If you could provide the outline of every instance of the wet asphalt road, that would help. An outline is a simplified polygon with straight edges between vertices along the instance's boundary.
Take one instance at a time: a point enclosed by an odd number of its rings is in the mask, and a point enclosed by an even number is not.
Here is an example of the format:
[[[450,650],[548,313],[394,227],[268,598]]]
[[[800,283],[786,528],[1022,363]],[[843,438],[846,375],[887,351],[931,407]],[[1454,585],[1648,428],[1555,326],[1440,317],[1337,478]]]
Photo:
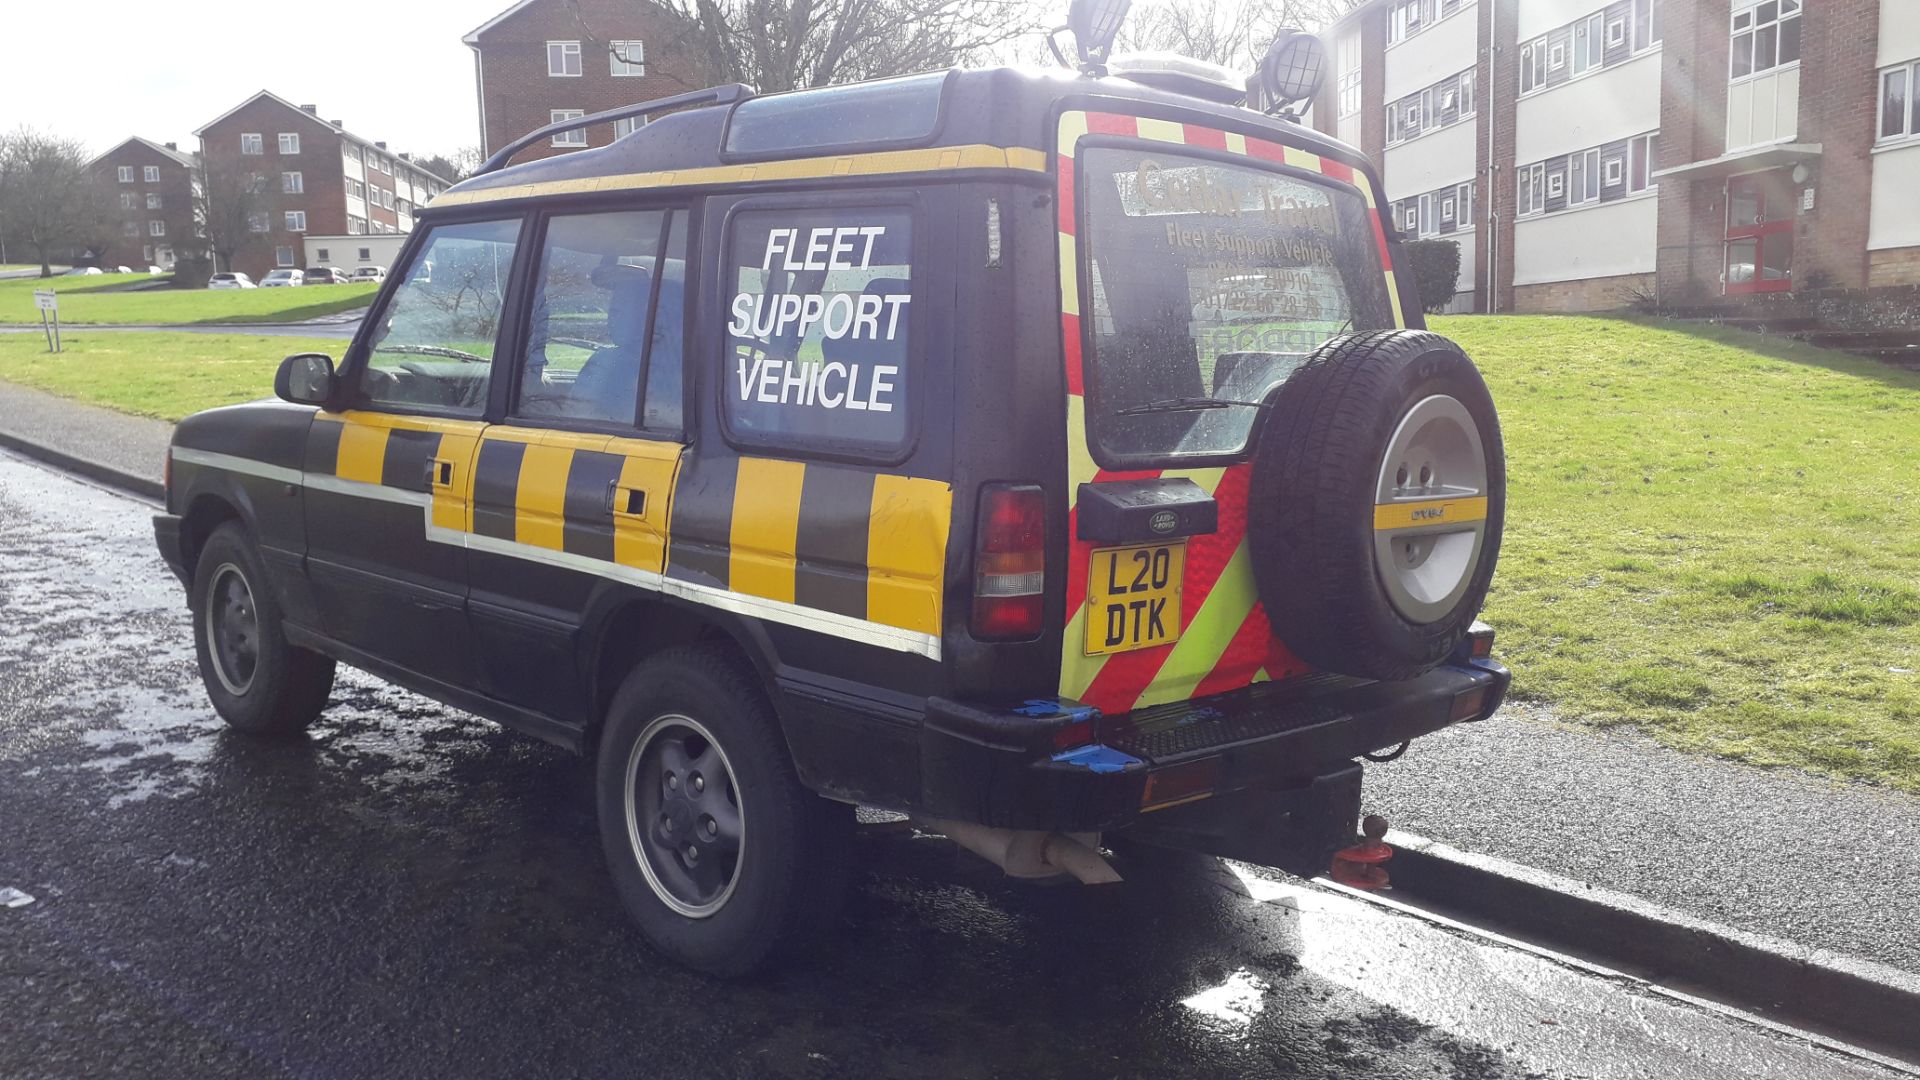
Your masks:
[[[34,904],[0,911],[0,1077],[808,1077],[875,1076],[1845,1077],[1893,1075],[1880,1067],[1620,981],[1370,906],[1320,888],[1202,859],[1122,866],[1130,882],[1107,889],[1017,887],[943,841],[895,828],[862,836],[863,873],[832,953],[818,964],[741,984],[719,983],[664,965],[629,932],[599,862],[585,762],[349,672],[310,739],[266,744],[223,732],[199,690],[178,589],[152,551],[145,507],[0,455],[0,883],[35,895]]]

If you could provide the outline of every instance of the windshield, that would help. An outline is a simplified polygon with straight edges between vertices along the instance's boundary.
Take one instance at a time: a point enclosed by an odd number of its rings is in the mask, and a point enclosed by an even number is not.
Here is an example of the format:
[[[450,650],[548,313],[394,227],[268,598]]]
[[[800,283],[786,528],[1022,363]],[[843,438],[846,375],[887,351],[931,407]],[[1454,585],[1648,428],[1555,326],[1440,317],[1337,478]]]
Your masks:
[[[1336,334],[1394,325],[1370,210],[1357,190],[1330,181],[1148,148],[1095,147],[1082,151],[1082,207],[1090,322],[1088,381],[1090,438],[1105,459],[1136,464],[1243,454],[1262,402],[1317,347]]]

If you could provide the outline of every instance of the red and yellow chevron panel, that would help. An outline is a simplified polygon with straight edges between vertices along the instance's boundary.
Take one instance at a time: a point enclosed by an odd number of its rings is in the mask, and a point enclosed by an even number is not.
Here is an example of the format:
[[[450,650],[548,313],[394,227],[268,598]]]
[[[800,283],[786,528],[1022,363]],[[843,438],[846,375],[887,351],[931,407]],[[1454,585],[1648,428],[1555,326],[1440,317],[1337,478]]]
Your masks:
[[[1252,468],[1244,463],[1224,469],[1110,472],[1096,465],[1088,448],[1085,417],[1081,299],[1079,293],[1075,160],[1080,141],[1088,135],[1120,136],[1213,150],[1281,163],[1354,187],[1368,206],[1396,326],[1406,325],[1380,214],[1371,186],[1351,166],[1275,141],[1195,125],[1117,113],[1078,111],[1064,113],[1058,126],[1057,189],[1063,352],[1067,392],[1069,532],[1071,543],[1067,565],[1067,624],[1063,637],[1059,694],[1116,714],[1168,702],[1226,692],[1255,682],[1294,676],[1310,669],[1274,637],[1256,588],[1247,538],[1247,497]],[[1077,496],[1081,484],[1163,476],[1188,478],[1214,496],[1220,512],[1217,532],[1187,540],[1180,635],[1172,644],[1094,657],[1085,653],[1086,588],[1094,544],[1077,539]]]

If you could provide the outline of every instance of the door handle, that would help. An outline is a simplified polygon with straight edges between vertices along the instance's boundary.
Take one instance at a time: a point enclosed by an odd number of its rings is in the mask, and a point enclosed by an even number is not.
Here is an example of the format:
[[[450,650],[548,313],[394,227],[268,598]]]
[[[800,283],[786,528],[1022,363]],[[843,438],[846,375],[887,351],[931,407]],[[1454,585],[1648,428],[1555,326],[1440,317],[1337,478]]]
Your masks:
[[[454,464],[451,460],[434,458],[428,461],[426,468],[428,482],[430,487],[442,487],[449,486],[453,483],[454,473]]]
[[[617,481],[609,484],[606,502],[607,509],[618,516],[641,516],[645,514],[647,494],[643,489],[622,486]]]

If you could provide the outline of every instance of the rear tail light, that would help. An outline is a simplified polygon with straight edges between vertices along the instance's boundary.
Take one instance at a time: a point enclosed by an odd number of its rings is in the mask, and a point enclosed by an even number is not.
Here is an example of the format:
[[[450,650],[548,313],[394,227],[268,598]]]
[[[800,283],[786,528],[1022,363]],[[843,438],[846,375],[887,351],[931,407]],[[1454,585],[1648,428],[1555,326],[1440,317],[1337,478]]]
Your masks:
[[[1029,485],[990,484],[984,487],[979,505],[971,633],[979,640],[1016,640],[1036,637],[1040,633],[1045,589],[1045,501],[1040,487]]]

